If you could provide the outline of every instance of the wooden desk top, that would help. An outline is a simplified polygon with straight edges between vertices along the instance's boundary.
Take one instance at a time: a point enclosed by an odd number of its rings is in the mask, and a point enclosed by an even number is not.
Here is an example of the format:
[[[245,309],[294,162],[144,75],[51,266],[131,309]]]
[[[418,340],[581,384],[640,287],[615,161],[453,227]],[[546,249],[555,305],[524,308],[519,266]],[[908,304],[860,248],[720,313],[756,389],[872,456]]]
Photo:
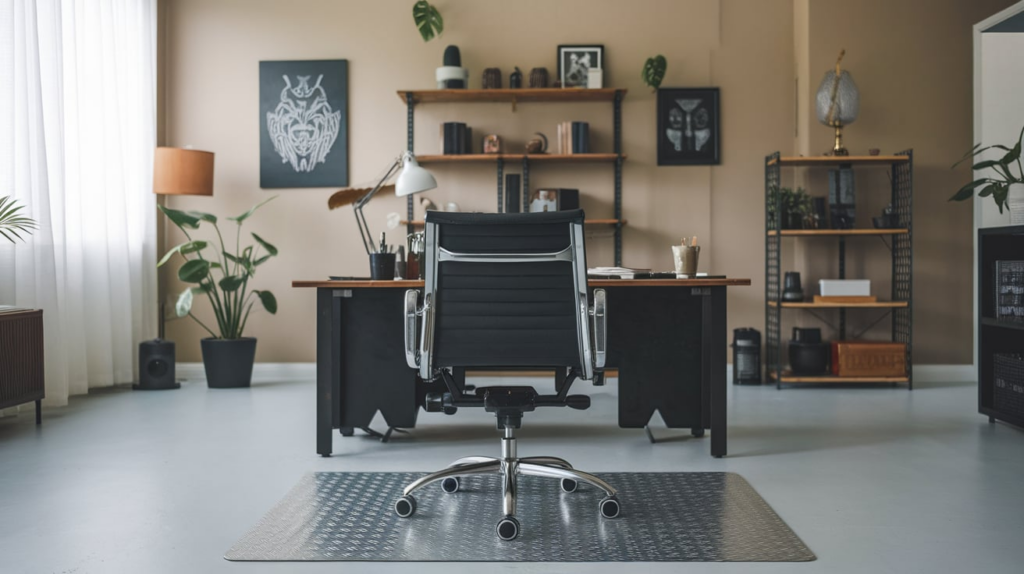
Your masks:
[[[694,279],[643,279],[639,280],[619,279],[592,279],[588,281],[589,286],[594,287],[706,287],[731,286],[747,286],[751,285],[751,280],[744,278],[719,278],[713,279],[698,278]],[[425,283],[421,280],[346,280],[342,281],[326,280],[296,280],[292,282],[292,288],[332,288],[341,289],[364,288],[420,288]]]

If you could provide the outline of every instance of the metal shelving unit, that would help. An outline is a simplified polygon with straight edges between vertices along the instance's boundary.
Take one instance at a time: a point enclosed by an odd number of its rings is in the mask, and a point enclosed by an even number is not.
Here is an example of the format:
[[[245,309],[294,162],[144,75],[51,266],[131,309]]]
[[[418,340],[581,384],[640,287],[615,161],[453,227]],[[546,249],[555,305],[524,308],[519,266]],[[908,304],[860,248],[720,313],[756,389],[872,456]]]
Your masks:
[[[614,226],[614,257],[616,266],[622,266],[622,229],[626,223],[622,216],[622,165],[626,158],[621,149],[621,104],[628,90],[622,89],[493,89],[481,90],[467,89],[445,90],[399,90],[398,95],[407,106],[407,149],[414,154],[414,112],[416,104],[437,103],[511,103],[513,113],[518,103],[554,102],[609,102],[613,104],[613,122],[614,138],[613,153],[575,154],[570,155],[554,154],[475,154],[453,155],[421,155],[416,158],[422,163],[472,163],[495,162],[497,175],[497,211],[502,212],[504,208],[504,169],[506,162],[522,162],[522,206],[529,206],[529,180],[531,163],[611,163],[614,168],[614,216],[609,220],[600,220]],[[414,231],[414,209],[413,199],[410,195],[407,200],[407,234]]]
[[[766,237],[765,328],[766,332],[765,365],[767,375],[780,389],[783,384],[858,383],[907,383],[909,389],[913,389],[912,336],[912,278],[913,267],[912,246],[913,230],[912,223],[913,151],[906,150],[890,156],[783,157],[777,152],[765,157],[765,223]],[[846,315],[849,309],[870,308],[884,309],[892,316],[891,335],[893,341],[906,344],[906,377],[869,377],[795,376],[784,371],[783,346],[781,328],[783,309],[802,309],[806,311],[837,309],[839,315],[838,336],[840,340],[847,338]],[[851,229],[795,230],[781,229],[782,214],[781,195],[776,196],[776,205],[771,205],[771,189],[781,185],[781,171],[782,167],[841,168],[859,166],[882,166],[891,169],[891,201],[898,219],[898,226],[893,229]],[[840,304],[790,303],[782,301],[781,249],[783,237],[809,238],[828,237],[837,239],[839,250],[837,278],[846,278],[846,239],[852,236],[890,237],[892,300],[869,304]]]

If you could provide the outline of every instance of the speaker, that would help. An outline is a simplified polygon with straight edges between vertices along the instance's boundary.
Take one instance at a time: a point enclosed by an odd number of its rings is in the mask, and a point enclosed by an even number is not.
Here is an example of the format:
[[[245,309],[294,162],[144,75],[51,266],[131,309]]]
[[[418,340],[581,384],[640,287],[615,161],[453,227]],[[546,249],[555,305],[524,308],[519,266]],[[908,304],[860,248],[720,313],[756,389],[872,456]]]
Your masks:
[[[139,346],[139,374],[140,382],[132,387],[137,390],[160,390],[180,388],[180,384],[175,380],[175,342],[159,339],[149,341],[143,341]]]
[[[521,178],[520,174],[510,173],[506,174],[505,189],[505,206],[504,211],[507,213],[517,213],[521,211],[521,195],[520,182]]]

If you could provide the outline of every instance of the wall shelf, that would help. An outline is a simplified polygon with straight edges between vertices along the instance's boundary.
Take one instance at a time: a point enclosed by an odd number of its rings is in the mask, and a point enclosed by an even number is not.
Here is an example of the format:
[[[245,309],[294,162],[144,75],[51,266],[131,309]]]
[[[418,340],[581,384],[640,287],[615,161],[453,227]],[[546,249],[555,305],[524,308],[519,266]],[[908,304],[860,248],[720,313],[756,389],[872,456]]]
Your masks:
[[[459,154],[437,155],[419,155],[415,157],[420,164],[443,163],[495,163],[499,161],[521,161],[526,160],[532,163],[613,163],[619,159],[624,159],[628,156],[611,153],[583,153],[579,154]]]
[[[614,245],[614,266],[622,266],[622,229],[625,225],[622,215],[622,166],[626,157],[621,150],[622,100],[627,93],[626,89],[545,88],[541,89],[505,89],[399,90],[397,94],[407,109],[407,151],[414,153],[414,127],[415,109],[418,104],[451,103],[463,104],[480,103],[511,103],[513,113],[518,102],[553,103],[605,102],[613,104],[612,126],[613,134],[613,149],[611,153],[562,154],[484,154],[417,155],[417,161],[422,164],[492,164],[496,167],[497,191],[497,213],[505,210],[504,185],[504,171],[507,164],[521,166],[521,205],[524,209],[529,205],[530,191],[529,177],[532,164],[543,163],[559,164],[608,163],[614,168],[613,218],[587,221],[589,225],[608,225],[613,229]],[[414,200],[410,195],[407,199],[407,216],[403,223],[410,234],[421,223],[414,221]]]
[[[627,220],[607,219],[592,219],[588,218],[583,222],[587,226],[611,226],[616,225],[623,226],[627,225]],[[419,228],[424,226],[425,222],[422,220],[401,220],[400,224]]]
[[[514,103],[537,102],[614,102],[617,95],[620,99],[627,93],[626,89],[605,88],[601,89],[571,88],[522,88],[518,89],[468,89],[400,90],[396,93],[403,103],[407,103],[407,97],[411,95],[413,104],[428,103]]]
[[[1006,329],[1019,330],[1024,330],[1024,321],[1002,320],[986,317],[981,317],[981,324],[983,326],[994,327]]]
[[[777,152],[765,157],[765,229],[766,239],[765,324],[765,368],[769,378],[776,381],[777,389],[783,384],[867,382],[882,383],[907,383],[909,389],[913,389],[912,332],[913,255],[912,241],[913,151],[905,150],[894,155],[858,156],[783,157]],[[889,309],[891,318],[891,341],[906,344],[906,377],[855,378],[841,377],[806,377],[794,376],[784,371],[782,328],[782,309],[838,309],[837,340],[847,339],[846,316],[848,311],[855,309]],[[898,226],[890,229],[782,229],[782,194],[773,194],[772,190],[781,187],[781,168],[805,167],[810,168],[849,168],[870,166],[887,167],[891,170],[889,200],[895,211]],[[838,240],[837,268],[832,277],[846,279],[846,238],[857,236],[891,236],[891,300],[859,303],[845,302],[783,302],[782,297],[782,237],[803,237],[809,240],[818,237],[832,237]]]

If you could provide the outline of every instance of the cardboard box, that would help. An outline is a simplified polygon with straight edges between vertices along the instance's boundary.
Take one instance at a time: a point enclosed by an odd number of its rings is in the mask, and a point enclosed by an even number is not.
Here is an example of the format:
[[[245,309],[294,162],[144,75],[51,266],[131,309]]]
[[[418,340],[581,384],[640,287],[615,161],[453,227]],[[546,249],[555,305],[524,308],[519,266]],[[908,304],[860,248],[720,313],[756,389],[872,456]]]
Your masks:
[[[906,377],[906,344],[889,342],[851,341],[833,341],[831,345],[832,355],[832,373],[837,376],[852,377]]]

